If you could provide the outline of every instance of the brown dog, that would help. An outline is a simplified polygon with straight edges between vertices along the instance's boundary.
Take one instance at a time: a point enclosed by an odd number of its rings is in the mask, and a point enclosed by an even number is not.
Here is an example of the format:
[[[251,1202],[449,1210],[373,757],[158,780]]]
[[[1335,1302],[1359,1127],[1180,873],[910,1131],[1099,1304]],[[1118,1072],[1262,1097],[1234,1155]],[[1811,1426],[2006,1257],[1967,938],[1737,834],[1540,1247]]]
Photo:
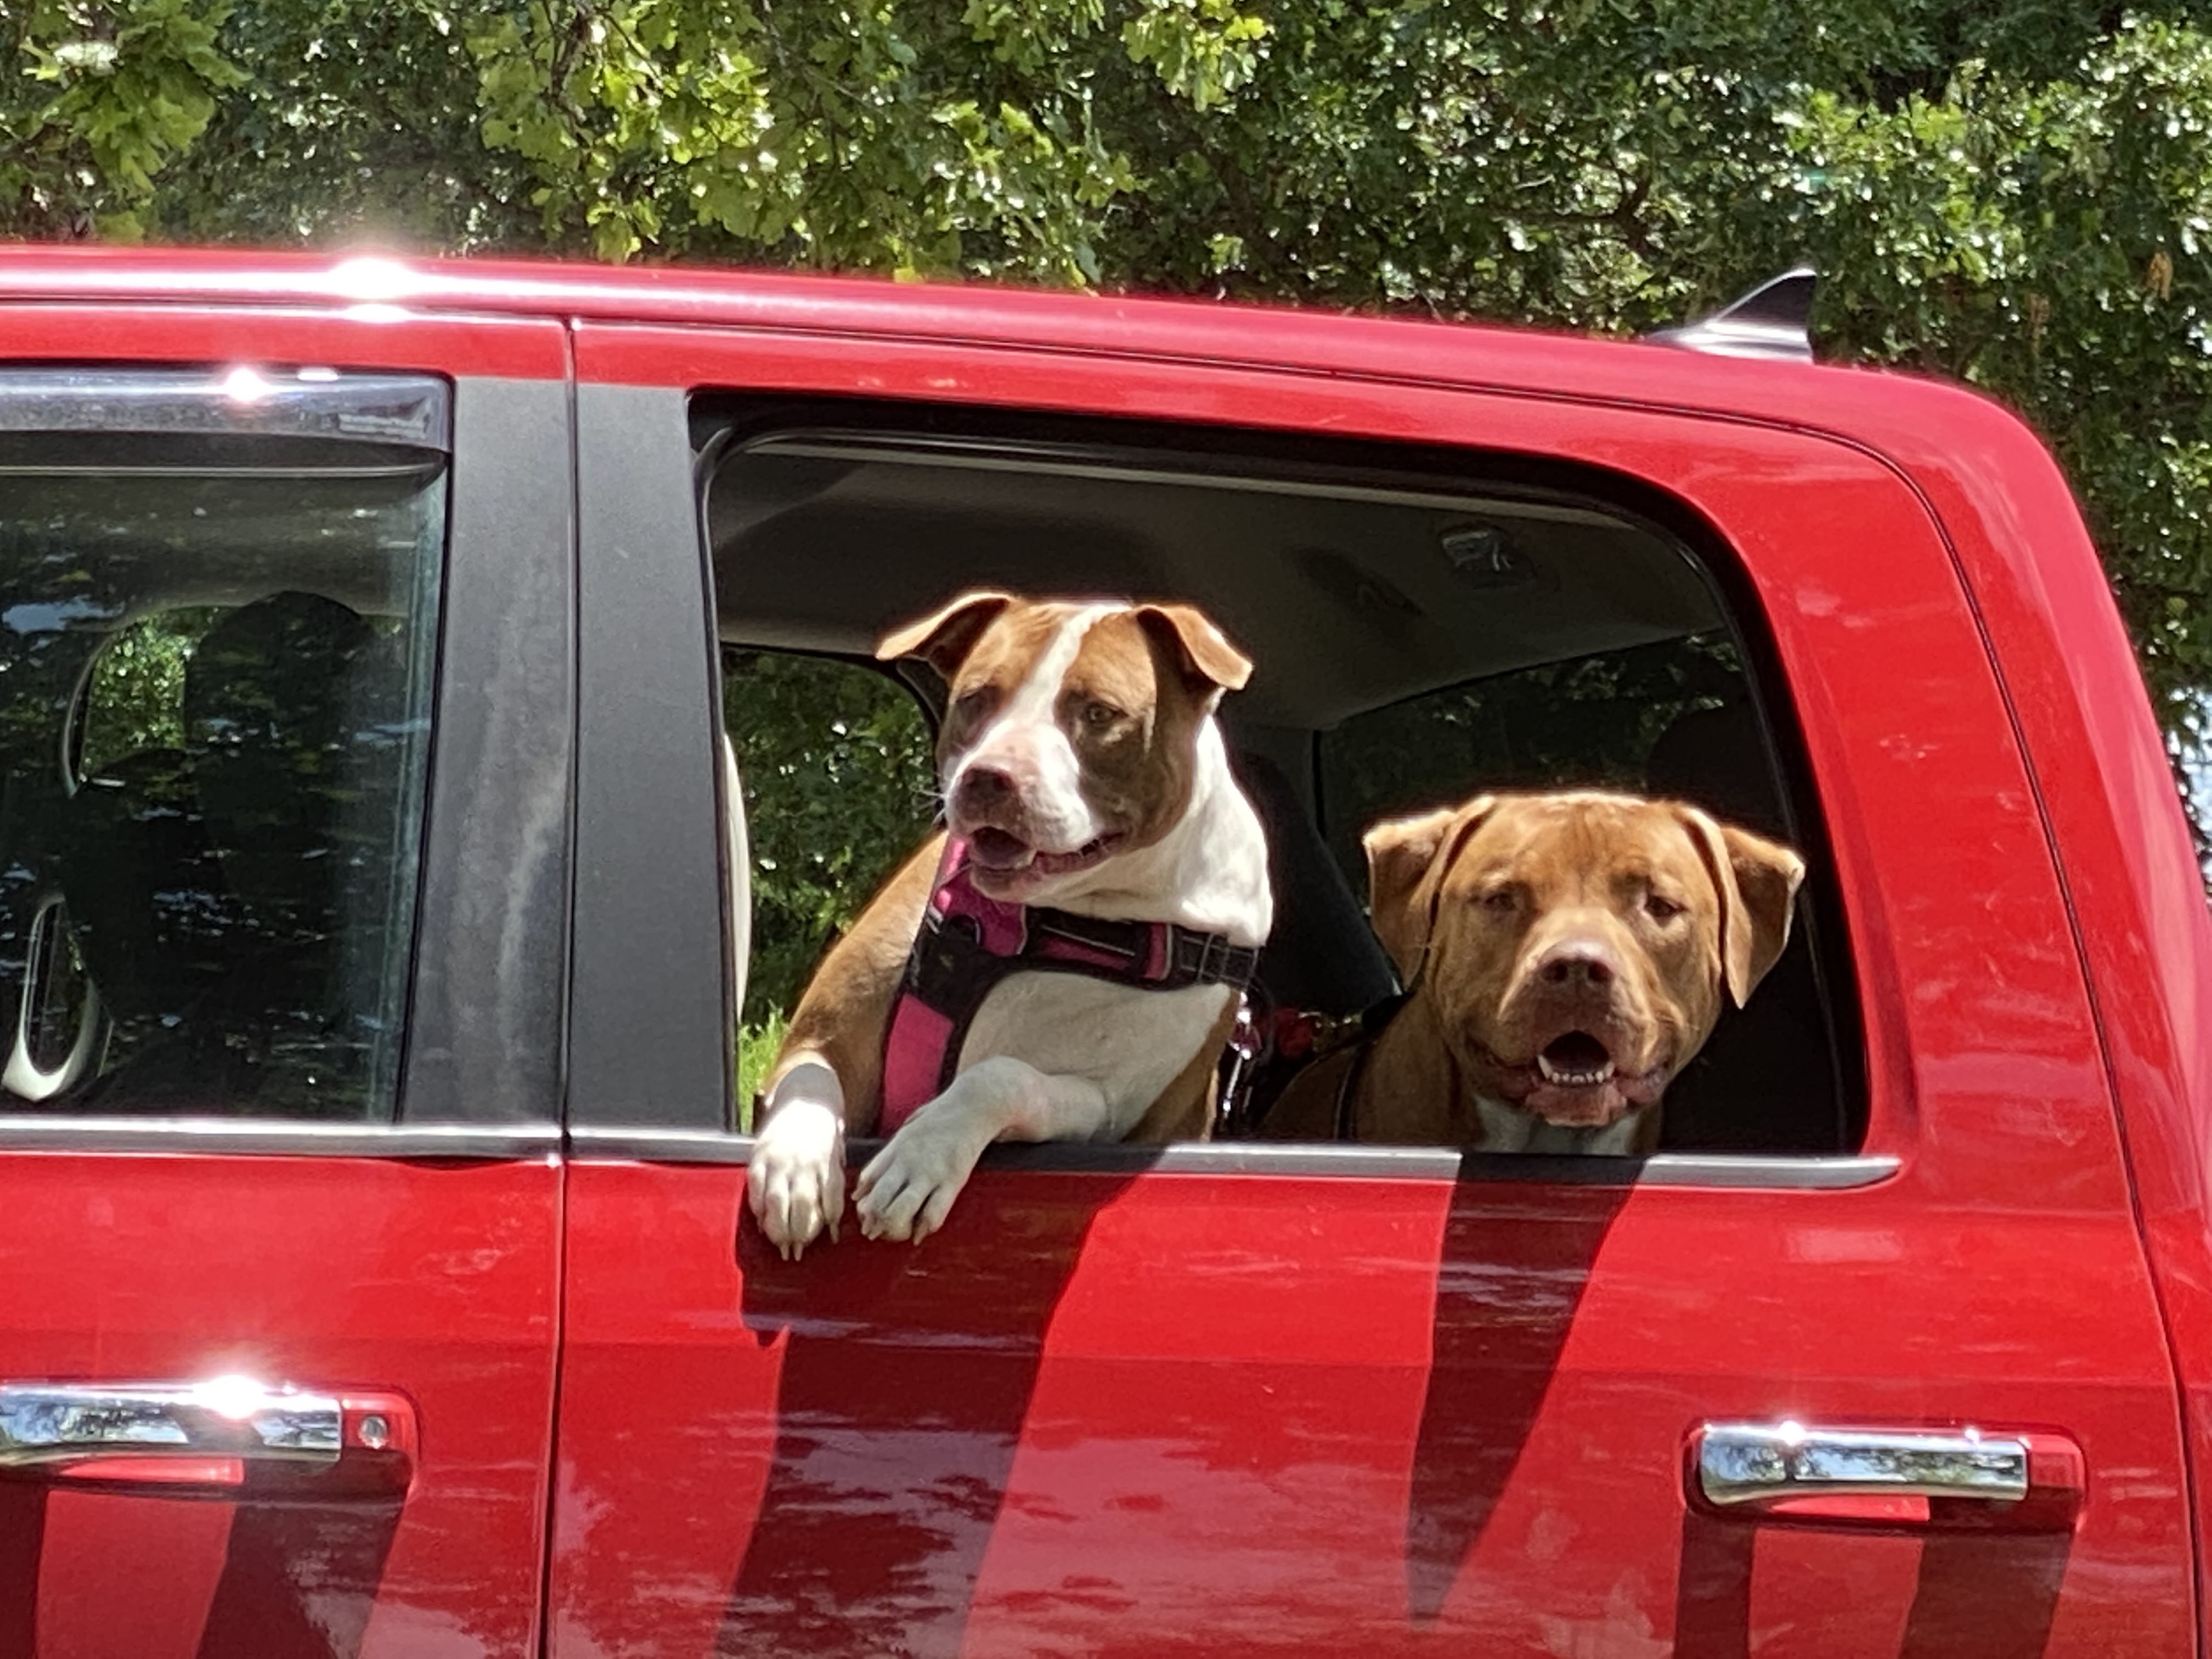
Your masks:
[[[1460,806],[1377,824],[1366,833],[1372,924],[1409,989],[1404,1006],[1376,1036],[1303,1073],[1268,1115],[1270,1138],[1459,1146],[1489,1151],[1643,1153],[1656,1146],[1662,1091],[1711,1036],[1727,996],[1741,1006],[1783,951],[1804,865],[1794,852],[1683,805],[1593,791],[1534,795],[1483,795]]]
[[[1215,1065],[1273,915],[1263,826],[1231,774],[1216,710],[1224,692],[1244,685],[1252,664],[1189,605],[1031,599],[982,591],[887,636],[879,657],[921,656],[945,676],[951,694],[937,750],[949,833],[931,839],[875,897],[818,968],[800,1000],[764,1095],[764,1118],[748,1171],[749,1201],[767,1237],[792,1257],[825,1229],[835,1237],[844,1206],[844,1135],[882,1133],[888,1142],[861,1172],[853,1193],[864,1235],[916,1242],[938,1229],[984,1150],[997,1140],[1165,1141],[1207,1133]]]

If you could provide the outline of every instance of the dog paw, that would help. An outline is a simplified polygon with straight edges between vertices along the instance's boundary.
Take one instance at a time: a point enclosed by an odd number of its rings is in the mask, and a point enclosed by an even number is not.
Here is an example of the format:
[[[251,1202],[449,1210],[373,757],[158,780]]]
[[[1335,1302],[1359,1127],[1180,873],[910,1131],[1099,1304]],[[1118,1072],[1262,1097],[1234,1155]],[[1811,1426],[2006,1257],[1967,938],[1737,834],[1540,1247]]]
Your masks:
[[[806,1246],[826,1229],[832,1242],[836,1239],[845,1202],[843,1126],[838,1113],[821,1102],[800,1097],[781,1103],[761,1127],[747,1170],[746,1186],[750,1206],[764,1236],[787,1261],[798,1261]]]
[[[940,1228],[988,1140],[976,1145],[972,1137],[947,1124],[932,1124],[926,1115],[918,1115],[900,1130],[862,1170],[854,1186],[855,1209],[863,1235],[872,1240],[920,1242]]]

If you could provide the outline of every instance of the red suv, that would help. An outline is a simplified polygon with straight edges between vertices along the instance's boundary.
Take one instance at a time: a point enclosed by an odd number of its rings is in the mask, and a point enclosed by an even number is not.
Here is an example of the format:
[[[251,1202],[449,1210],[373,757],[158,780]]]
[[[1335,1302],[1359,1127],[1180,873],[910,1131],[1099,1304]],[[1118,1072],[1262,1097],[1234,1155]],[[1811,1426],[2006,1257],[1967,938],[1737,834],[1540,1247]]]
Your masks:
[[[2200,1651],[2197,1488],[2212,1292],[2204,1222],[2212,933],[2142,690],[2065,485],[2019,423],[1964,392],[1887,375],[1495,331],[1106,299],[707,273],[16,249],[0,253],[0,1656],[1401,1653],[2174,1656]],[[1279,918],[1259,978],[1273,1003],[1352,1017],[1396,988],[1363,914],[1358,837],[1377,817],[1509,784],[1595,783],[1680,796],[1796,846],[1810,869],[1789,954],[1672,1091],[1658,1154],[1572,1159],[1263,1139],[995,1149],[940,1233],[918,1247],[846,1237],[785,1262],[744,1212],[750,1090],[813,953],[926,826],[936,688],[872,660],[878,634],[973,586],[1194,601],[1258,664],[1223,719],[1271,838]]]

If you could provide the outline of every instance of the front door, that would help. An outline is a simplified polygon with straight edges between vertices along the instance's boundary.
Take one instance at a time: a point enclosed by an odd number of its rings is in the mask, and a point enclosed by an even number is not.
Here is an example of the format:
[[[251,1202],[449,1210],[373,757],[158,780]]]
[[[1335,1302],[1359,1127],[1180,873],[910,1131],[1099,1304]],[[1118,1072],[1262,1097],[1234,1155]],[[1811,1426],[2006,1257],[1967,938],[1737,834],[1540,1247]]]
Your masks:
[[[2041,825],[1970,608],[1921,501],[1863,451],[1753,421],[1193,365],[837,337],[814,313],[807,337],[585,327],[578,336],[585,634],[573,1132],[559,1486],[550,1581],[554,1652],[793,1653],[2179,1654],[2193,1650],[2190,1543],[2173,1401],[2094,1030]],[[940,1233],[917,1248],[846,1237],[784,1262],[744,1217],[740,1072],[762,1029],[732,1030],[715,884],[726,863],[711,636],[732,651],[865,657],[874,630],[967,586],[1133,592],[1202,600],[1260,662],[1234,740],[1286,780],[1277,854],[1317,836],[1344,849],[1407,779],[1463,796],[1537,767],[1682,794],[1733,817],[1769,808],[1813,864],[1790,991],[1744,1010],[1729,1091],[1669,1101],[1669,1149],[1649,1159],[1539,1159],[1338,1145],[1008,1149],[990,1155]],[[869,797],[850,780],[790,845],[750,823],[756,899],[832,869]],[[842,714],[816,736],[845,765],[883,734]],[[1431,356],[1494,385],[1512,370],[1442,334]],[[1310,921],[1325,881],[1278,871],[1278,900]],[[751,906],[756,979],[768,966],[765,899]]]
[[[0,307],[0,1654],[109,1659],[536,1653],[557,1283],[559,965],[565,933],[568,630],[565,343],[559,327],[201,307]]]

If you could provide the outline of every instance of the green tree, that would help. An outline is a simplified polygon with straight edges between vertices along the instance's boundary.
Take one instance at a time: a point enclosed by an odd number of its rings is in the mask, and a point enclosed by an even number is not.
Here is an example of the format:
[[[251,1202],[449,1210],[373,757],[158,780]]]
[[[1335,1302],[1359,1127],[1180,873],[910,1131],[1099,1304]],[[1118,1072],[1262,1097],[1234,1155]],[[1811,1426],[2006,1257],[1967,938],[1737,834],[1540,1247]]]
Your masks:
[[[0,85],[0,234],[335,242],[367,236],[426,250],[538,249],[627,259],[711,258],[927,276],[969,275],[1632,331],[1687,315],[1803,257],[1824,273],[1816,334],[1832,359],[1933,370],[1983,386],[2035,421],[2071,469],[2169,730],[2199,743],[2212,667],[2212,35],[2198,0],[26,0],[0,14],[16,72]]]

